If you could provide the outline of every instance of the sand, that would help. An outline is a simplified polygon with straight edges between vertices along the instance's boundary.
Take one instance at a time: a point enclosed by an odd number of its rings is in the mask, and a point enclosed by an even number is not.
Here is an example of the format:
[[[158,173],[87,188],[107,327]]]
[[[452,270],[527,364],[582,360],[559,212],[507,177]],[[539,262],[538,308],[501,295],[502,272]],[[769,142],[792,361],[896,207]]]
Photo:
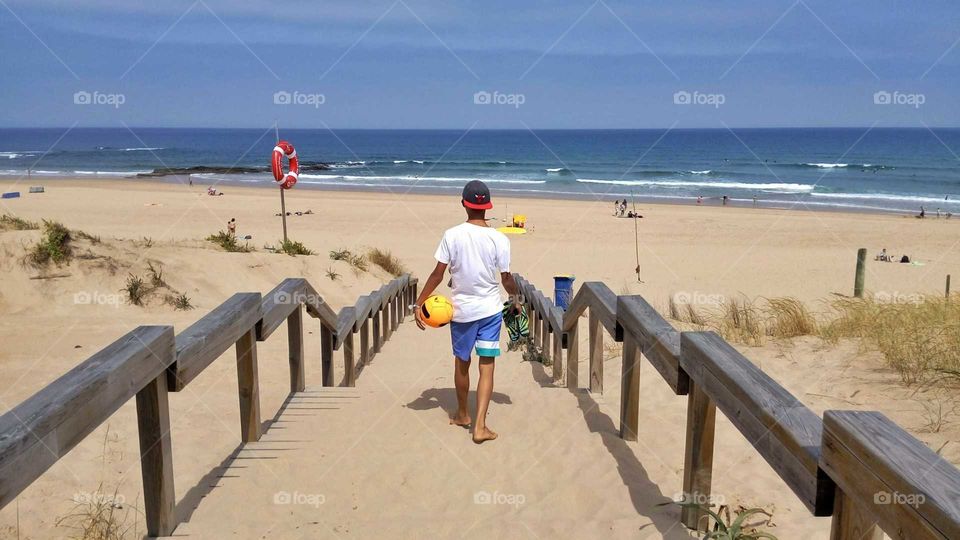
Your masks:
[[[521,362],[516,352],[502,358],[495,390],[510,398],[493,404],[490,423],[503,437],[479,448],[445,422],[452,384],[445,332],[424,333],[406,323],[349,397],[329,398],[319,388],[317,330],[307,342],[308,382],[320,403],[333,398],[350,401],[331,410],[307,410],[287,418],[292,439],[276,429],[257,444],[274,460],[228,460],[257,450],[238,448],[236,377],[231,352],[216,362],[184,392],[171,397],[177,496],[187,519],[180,531],[193,537],[251,537],[415,537],[424,530],[440,537],[479,537],[493,532],[505,537],[685,537],[673,506],[657,506],[680,490],[685,399],[675,397],[647,364],[642,375],[640,442],[627,444],[616,438],[619,360],[616,347],[609,350],[605,395],[595,396],[552,388],[540,366]],[[237,291],[268,291],[284,277],[306,277],[337,309],[391,278],[379,269],[359,273],[326,255],[332,249],[387,248],[421,279],[433,268],[432,256],[443,230],[463,220],[457,200],[446,196],[294,190],[287,197],[288,210],[314,213],[287,218],[291,236],[319,254],[293,258],[263,251],[281,237],[278,196],[271,188],[225,186],[223,197],[208,197],[204,187],[140,181],[46,181],[47,193],[3,201],[0,210],[28,219],[55,219],[102,240],[76,242],[79,258],[41,278],[21,261],[26,248],[40,236],[37,231],[0,231],[0,408],[5,412],[81,361],[139,324],[172,324],[180,331]],[[670,296],[703,304],[734,295],[798,297],[815,308],[834,293],[851,294],[857,247],[869,249],[867,290],[886,299],[942,294],[945,274],[958,272],[960,222],[884,215],[643,204],[639,248],[642,283],[637,283],[633,220],[613,218],[610,203],[497,197],[492,217],[526,213],[531,233],[512,237],[514,269],[548,292],[553,274],[576,274],[577,282],[604,281],[618,294],[641,294],[664,312]],[[737,348],[817,412],[837,408],[881,410],[954,463],[960,463],[959,429],[950,421],[937,433],[927,427],[929,394],[903,387],[876,354],[861,354],[854,343],[829,348],[813,337]],[[64,537],[70,532],[54,523],[90,492],[117,489],[127,508],[141,504],[135,412],[130,402],[0,513],[0,538],[15,538],[18,505],[22,538]],[[730,424],[718,414],[714,490],[729,503],[768,508],[780,538],[824,537],[830,521],[812,517]],[[120,291],[129,274],[145,275],[147,261],[162,262],[169,289],[186,294],[196,309],[176,312],[156,295],[144,308],[125,303]],[[259,344],[263,417],[271,419],[287,396],[286,345],[281,336]],[[225,254],[203,239],[235,218],[257,253]],[[525,495],[521,506],[475,506],[471,495],[483,491]],[[324,495],[319,506],[270,504],[269,497],[282,491]],[[922,266],[872,262],[880,248],[923,262]],[[281,480],[304,479],[298,486]]]

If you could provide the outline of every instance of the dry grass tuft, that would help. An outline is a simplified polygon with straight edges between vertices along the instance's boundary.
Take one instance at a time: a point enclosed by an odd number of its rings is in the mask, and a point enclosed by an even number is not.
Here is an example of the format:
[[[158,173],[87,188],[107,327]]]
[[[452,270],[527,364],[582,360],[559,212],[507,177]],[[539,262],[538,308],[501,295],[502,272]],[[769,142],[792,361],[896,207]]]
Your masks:
[[[0,215],[0,229],[7,230],[38,230],[41,226],[36,222],[31,221],[9,214]]]
[[[400,260],[389,251],[376,248],[371,248],[367,254],[367,259],[374,264],[378,266],[393,276],[398,277],[406,273],[406,268]]]
[[[122,540],[137,536],[136,523],[136,509],[127,507],[123,503],[123,498],[116,489],[113,494],[102,493],[102,484],[96,491],[79,500],[75,500],[76,504],[72,512],[56,519],[55,525],[72,531],[69,538],[77,540]]]

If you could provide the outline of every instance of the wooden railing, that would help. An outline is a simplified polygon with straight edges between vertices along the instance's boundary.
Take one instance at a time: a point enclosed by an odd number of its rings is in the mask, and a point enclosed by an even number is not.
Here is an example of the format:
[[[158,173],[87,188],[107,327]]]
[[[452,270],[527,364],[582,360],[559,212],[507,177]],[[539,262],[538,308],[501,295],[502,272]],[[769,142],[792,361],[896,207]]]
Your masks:
[[[175,513],[175,498],[168,393],[182,390],[233,345],[236,349],[242,442],[258,441],[261,435],[257,353],[256,342],[266,340],[286,319],[288,335],[291,393],[305,390],[302,307],[320,322],[322,385],[334,386],[333,351],[343,348],[344,362],[343,386],[353,386],[360,371],[373,357],[407,314],[417,295],[417,280],[404,274],[336,314],[305,279],[286,279],[263,298],[260,293],[238,293],[176,336],[172,326],[141,326],[120,338],[0,417],[0,509],[9,503],[131,398],[136,398],[146,523],[149,536],[171,536],[178,523]],[[359,356],[354,349],[354,336],[359,333]]]
[[[640,296],[616,296],[602,282],[583,283],[565,313],[520,275],[513,275],[532,316],[532,340],[553,363],[553,379],[560,384],[564,377],[563,350],[566,354],[566,387],[578,389],[578,325],[583,311],[589,311],[590,392],[603,392],[602,327],[623,344],[620,410],[620,435],[627,440],[638,439],[640,356],[647,359],[677,395],[687,395],[686,443],[682,488],[686,502],[701,503],[710,501],[716,410],[720,410],[760,454],[814,516],[832,516],[831,539],[836,540],[880,540],[883,531],[895,539],[960,539],[960,471],[879,412],[826,411],[823,420],[714,332],[678,332]],[[683,505],[680,518],[688,528],[704,530],[708,524],[701,506]]]

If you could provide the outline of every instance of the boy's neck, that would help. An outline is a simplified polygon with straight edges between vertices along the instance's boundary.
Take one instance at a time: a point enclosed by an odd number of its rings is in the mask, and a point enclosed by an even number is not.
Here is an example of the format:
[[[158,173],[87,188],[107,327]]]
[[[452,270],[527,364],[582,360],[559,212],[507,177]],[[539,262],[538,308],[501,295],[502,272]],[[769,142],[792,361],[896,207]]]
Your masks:
[[[485,217],[485,211],[469,211],[468,209],[466,222],[474,225],[486,227],[488,226]]]

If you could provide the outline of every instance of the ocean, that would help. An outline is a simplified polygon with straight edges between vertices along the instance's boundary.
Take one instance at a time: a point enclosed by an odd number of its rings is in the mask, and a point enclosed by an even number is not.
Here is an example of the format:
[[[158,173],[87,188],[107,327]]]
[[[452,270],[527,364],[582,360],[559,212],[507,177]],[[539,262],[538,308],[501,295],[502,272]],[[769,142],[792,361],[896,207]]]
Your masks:
[[[709,205],[726,196],[735,204],[759,206],[916,212],[924,205],[928,213],[960,211],[960,129],[824,128],[788,129],[508,130],[281,130],[279,135],[295,144],[300,159],[314,166],[301,174],[297,188],[352,189],[455,193],[468,179],[484,179],[495,193],[589,199],[634,198],[638,201],[691,201],[701,195]],[[252,173],[209,173],[191,174],[194,184],[274,184],[266,169],[275,140],[274,129],[114,128],[57,129],[0,129],[0,181],[30,175],[36,179],[64,177],[125,178],[159,169],[201,166],[258,168]],[[183,182],[186,175],[166,179]]]

